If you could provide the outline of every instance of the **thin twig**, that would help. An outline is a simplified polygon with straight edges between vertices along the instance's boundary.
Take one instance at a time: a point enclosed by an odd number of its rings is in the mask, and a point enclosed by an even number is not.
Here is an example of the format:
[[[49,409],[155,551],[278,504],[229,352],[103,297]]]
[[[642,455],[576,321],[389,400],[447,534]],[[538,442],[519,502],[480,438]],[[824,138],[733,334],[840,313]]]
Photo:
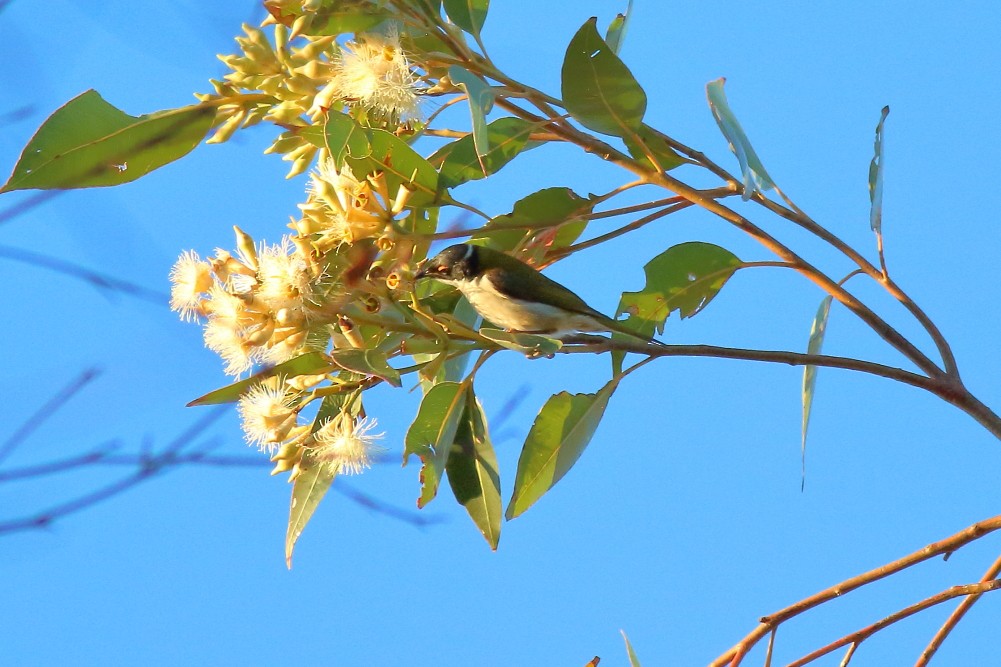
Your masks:
[[[830,587],[760,619],[759,625],[736,644],[712,662],[709,667],[737,667],[749,651],[774,628],[786,621],[820,605],[843,596],[856,589],[887,577],[917,564],[941,555],[948,555],[990,533],[1001,529],[1001,514],[976,523],[949,537],[926,546],[904,557],[863,573]]]
[[[961,602],[935,634],[916,662],[914,667],[925,667],[944,641],[959,622],[986,590],[970,594]],[[991,583],[996,585],[988,590],[994,590],[1000,582],[996,580],[1001,571],[1001,556],[999,556],[982,577],[980,584],[985,585]]]
[[[0,446],[0,463],[4,460],[39,427],[48,419],[52,417],[67,401],[82,390],[85,386],[98,377],[101,371],[96,366],[85,370],[61,389],[34,412],[27,417],[24,421]]]
[[[844,646],[851,644],[855,647],[874,634],[895,623],[934,606],[958,597],[966,597],[966,601],[974,597],[979,598],[983,593],[1001,588],[1001,580],[994,579],[973,584],[953,586],[937,594],[915,603],[863,628],[849,634],[790,663],[785,667],[801,667]]]

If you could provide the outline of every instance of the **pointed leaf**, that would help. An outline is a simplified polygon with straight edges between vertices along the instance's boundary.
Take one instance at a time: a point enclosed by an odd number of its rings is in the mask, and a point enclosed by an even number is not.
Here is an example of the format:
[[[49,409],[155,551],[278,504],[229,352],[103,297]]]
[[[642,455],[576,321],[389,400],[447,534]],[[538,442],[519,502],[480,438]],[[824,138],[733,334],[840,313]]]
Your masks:
[[[643,124],[635,134],[622,138],[631,155],[641,163],[652,168],[659,166],[662,170],[667,171],[688,162],[670,147],[662,137],[648,125]],[[656,166],[651,159],[650,154],[656,161]]]
[[[559,229],[551,245],[555,247],[564,247],[574,241],[584,230],[588,221],[581,218],[590,214],[594,206],[594,201],[581,197],[567,187],[550,187],[531,194],[516,202],[511,213],[493,218],[483,231],[473,235],[472,239],[488,239],[490,247],[505,251],[513,250],[525,239],[534,235],[540,230],[550,226]]]
[[[620,379],[616,378],[609,382],[596,394],[573,394],[562,392],[551,397],[539,413],[528,435],[518,462],[514,491],[506,512],[506,518],[510,520],[522,514],[565,475],[587,447],[602,417],[608,402]]]
[[[388,364],[387,358],[385,353],[375,350],[349,349],[341,349],[331,353],[330,358],[340,367],[360,374],[378,377],[396,387],[402,386],[399,372]]]
[[[647,104],[646,94],[629,70],[598,33],[596,27],[596,18],[590,18],[575,35],[568,46],[562,68],[562,93],[565,106],[573,118],[589,129],[600,133],[617,136],[626,136],[640,128]]]
[[[96,91],[90,90],[73,99],[55,112],[44,122],[23,151],[8,182],[1,188],[0,192],[28,189],[61,189],[118,185],[135,180],[154,170],[187,154],[199,143],[211,127],[216,116],[216,107],[200,104],[136,117],[130,116],[106,102]]]
[[[630,667],[641,667],[640,663],[626,634],[623,630],[620,630],[625,643],[627,654],[629,661]]]
[[[239,381],[211,392],[188,403],[186,407],[235,402],[244,394],[265,379],[276,376],[288,378],[304,375],[317,374],[331,369],[331,362],[322,352],[310,352],[277,365],[271,368],[258,373],[245,380]]]
[[[560,340],[540,335],[524,333],[514,333],[492,328],[481,328],[478,334],[497,343],[503,347],[520,352],[528,356],[545,356],[553,354],[563,346]]]
[[[488,148],[485,154],[478,156],[473,135],[468,135],[439,149],[429,160],[433,164],[440,165],[440,176],[442,188],[452,188],[467,182],[484,178],[498,171],[523,151],[532,147],[528,141],[531,134],[536,128],[534,124],[515,118],[507,117],[498,119],[488,124],[486,130]]]
[[[813,365],[806,365],[804,369],[802,389],[802,435],[801,448],[802,484],[805,484],[805,453],[807,434],[815,388],[817,367]],[[832,301],[832,297],[828,295],[821,302],[812,324],[807,349],[807,354],[821,354],[829,314]]]
[[[620,51],[623,40],[624,41],[632,11],[633,0],[628,0],[626,12],[617,14],[615,18],[611,21],[607,30],[605,40],[611,50],[617,55]]]
[[[449,68],[449,76],[454,83],[466,92],[471,116],[472,134],[476,155],[482,158],[488,154],[490,146],[486,121],[486,116],[493,107],[495,97],[492,89],[484,80],[458,65],[454,65]]]
[[[441,382],[430,389],[424,396],[416,418],[408,430],[405,440],[404,465],[410,455],[415,454],[419,456],[423,464],[421,475],[421,494],[418,500],[418,507],[425,507],[436,495],[445,470],[445,466],[454,444],[457,432],[465,410],[467,394],[457,382]]]
[[[318,505],[329,489],[335,476],[330,466],[317,462],[306,451],[300,463],[301,473],[294,479],[285,546],[286,566],[291,569],[293,551],[296,543],[306,525],[310,520]]]
[[[348,155],[365,156],[371,154],[371,148],[367,132],[346,114],[330,112],[327,116],[323,124],[322,142],[321,147],[327,148],[338,169],[342,168]],[[308,128],[300,132],[300,136],[307,136],[312,128]]]
[[[489,0],[444,0],[442,4],[449,18],[454,23],[468,33],[478,37],[486,18]]]
[[[740,260],[728,250],[712,244],[697,242],[688,242],[671,247],[645,264],[646,285],[640,292],[623,292],[616,314],[629,313],[627,327],[649,337],[656,331],[662,334],[665,320],[676,309],[682,318],[692,317],[702,310],[716,295],[730,277],[741,265]]]
[[[497,459],[489,437],[485,415],[470,386],[466,391],[466,410],[457,432],[455,445],[446,467],[449,483],[458,502],[462,504],[493,550],[497,548],[501,529],[502,507]]]
[[[739,122],[729,107],[723,87],[725,82],[723,77],[707,84],[706,88],[709,105],[718,125],[728,142],[731,150],[736,156],[741,169],[744,189],[742,197],[746,202],[757,192],[765,191],[773,188],[774,184],[750,143]]]
[[[354,152],[363,144],[357,139],[345,141],[346,154],[344,160],[357,178],[362,179],[380,172],[384,174],[390,195],[395,196],[402,185],[413,193],[408,201],[411,207],[420,207],[429,205],[435,201],[438,185],[438,171],[405,142],[391,133],[383,130],[357,126],[366,134],[368,141],[363,153]],[[344,127],[338,132],[346,132],[348,128]]]
[[[884,163],[883,152],[883,126],[889,112],[889,106],[885,106],[882,110],[880,118],[876,128],[874,147],[874,156],[871,162],[869,172],[869,189],[871,204],[870,219],[871,227],[877,234],[881,232]]]

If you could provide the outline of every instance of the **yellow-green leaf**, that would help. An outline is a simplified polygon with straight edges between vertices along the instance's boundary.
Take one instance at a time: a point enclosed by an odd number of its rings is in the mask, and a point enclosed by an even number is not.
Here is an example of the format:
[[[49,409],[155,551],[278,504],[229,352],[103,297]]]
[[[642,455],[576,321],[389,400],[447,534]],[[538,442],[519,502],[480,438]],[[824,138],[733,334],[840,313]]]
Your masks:
[[[596,18],[591,18],[580,29],[572,39],[566,52],[561,72],[563,100],[567,110],[573,118],[589,129],[600,133],[617,136],[627,136],[640,128],[646,108],[647,100],[645,93],[628,68],[602,38],[596,28]]]
[[[602,417],[608,402],[620,379],[616,378],[607,383],[597,394],[573,394],[562,392],[551,397],[539,413],[527,437],[518,462],[514,491],[506,512],[506,518],[510,520],[523,513],[564,476],[579,458],[589,443]]]
[[[289,378],[301,375],[308,375],[323,372],[332,368],[330,361],[322,352],[310,352],[260,372],[245,380],[239,381],[208,393],[188,403],[186,407],[234,402],[252,388],[267,378],[278,376]]]
[[[55,112],[44,122],[23,151],[10,178],[0,192],[28,189],[63,189],[117,185],[133,181],[156,169],[187,154],[199,143],[211,127],[216,115],[215,106],[200,104],[136,117],[130,116],[106,102],[96,91],[90,90],[73,99]]]
[[[410,455],[417,454],[423,463],[421,474],[421,494],[418,500],[418,507],[424,507],[437,496],[438,489],[445,472],[446,463],[455,443],[456,435],[466,407],[467,393],[458,382],[442,382],[433,386],[424,396],[416,418],[409,428],[405,439],[404,466]]]
[[[334,363],[346,370],[365,375],[378,377],[397,387],[401,386],[401,380],[399,372],[388,364],[386,353],[375,350],[349,349],[343,349],[332,352],[330,356]]]
[[[317,462],[306,451],[299,465],[301,471],[294,481],[293,485],[288,526],[285,543],[285,555],[287,568],[291,569],[292,557],[295,545],[320,502],[330,488],[335,476],[330,466]]]

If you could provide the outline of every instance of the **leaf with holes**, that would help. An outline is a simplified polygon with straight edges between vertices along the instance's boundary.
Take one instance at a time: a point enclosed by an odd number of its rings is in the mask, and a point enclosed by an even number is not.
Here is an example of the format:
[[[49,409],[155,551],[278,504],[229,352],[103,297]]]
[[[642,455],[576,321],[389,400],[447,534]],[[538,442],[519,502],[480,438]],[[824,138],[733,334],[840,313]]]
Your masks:
[[[485,415],[481,405],[474,395],[470,386],[466,391],[466,410],[456,435],[454,448],[446,466],[448,481],[457,501],[465,507],[470,517],[482,533],[492,550],[496,550],[500,538],[502,506],[497,458],[490,440]]]
[[[627,136],[640,128],[646,108],[647,100],[645,93],[630,71],[597,32],[595,18],[591,18],[580,29],[572,39],[566,52],[561,73],[563,101],[572,117],[586,127],[596,132],[620,137]]]
[[[527,437],[518,462],[514,491],[507,507],[506,518],[510,520],[522,514],[561,479],[577,461],[589,443],[600,422],[608,402],[620,379],[616,378],[609,382],[596,394],[573,394],[562,392],[551,397],[540,411]]]
[[[442,382],[433,386],[424,396],[416,418],[409,428],[405,438],[404,465],[410,455],[417,454],[422,461],[421,482],[421,494],[418,500],[418,507],[422,508],[435,498],[445,471],[446,464],[455,442],[456,435],[466,407],[467,393],[458,382]]]
[[[195,148],[211,127],[216,116],[215,106],[201,104],[135,117],[128,115],[108,103],[93,89],[78,96],[56,111],[43,123],[23,151],[8,182],[0,189],[0,193],[26,189],[64,189],[111,186],[131,182],[164,165],[181,158]]]
[[[623,292],[616,314],[628,313],[627,327],[645,336],[652,336],[654,332],[663,333],[664,322],[672,311],[677,310],[682,318],[692,317],[702,310],[716,295],[730,277],[743,263],[728,250],[712,244],[700,242],[686,242],[672,247],[651,260],[644,266],[646,285],[640,292]]]

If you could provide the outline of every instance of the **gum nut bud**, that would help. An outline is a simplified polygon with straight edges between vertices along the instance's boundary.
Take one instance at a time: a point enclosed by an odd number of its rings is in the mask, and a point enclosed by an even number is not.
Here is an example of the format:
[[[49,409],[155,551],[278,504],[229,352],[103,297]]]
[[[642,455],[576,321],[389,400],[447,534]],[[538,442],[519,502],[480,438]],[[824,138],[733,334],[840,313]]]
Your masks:
[[[388,288],[392,290],[398,289],[401,283],[401,279],[400,274],[394,271],[389,274],[386,279],[386,283]]]
[[[295,463],[285,460],[278,460],[270,473],[271,477],[272,476],[291,470]]]
[[[380,236],[376,241],[376,246],[382,251],[387,251],[393,248],[395,241],[391,237],[387,236]]]
[[[257,250],[253,239],[236,225],[233,226],[236,237],[236,244],[241,254],[241,256],[250,266],[256,272],[258,268]]]
[[[290,312],[288,308],[280,308],[275,314],[275,322],[279,325],[285,326],[289,324],[291,320]]]
[[[296,333],[288,336],[284,341],[287,346],[294,349],[300,347],[305,342],[307,335],[307,331],[300,331]]]
[[[314,15],[310,13],[299,16],[293,23],[291,31],[289,35],[290,39],[295,39],[308,30],[313,20]]]
[[[326,375],[321,374],[317,375],[303,375],[290,378],[286,383],[288,386],[300,391],[305,391],[321,383],[326,380]]]
[[[269,318],[263,325],[244,339],[246,345],[257,347],[265,344],[271,337],[274,331],[275,322]]]
[[[368,296],[363,298],[363,305],[366,311],[372,314],[377,313],[381,310],[381,305],[378,299],[372,296]]]
[[[385,270],[382,266],[374,265],[369,269],[368,275],[370,279],[375,280],[381,280],[385,275]]]
[[[293,466],[290,473],[288,481],[293,482],[303,471],[301,466],[301,462],[296,462]]]

